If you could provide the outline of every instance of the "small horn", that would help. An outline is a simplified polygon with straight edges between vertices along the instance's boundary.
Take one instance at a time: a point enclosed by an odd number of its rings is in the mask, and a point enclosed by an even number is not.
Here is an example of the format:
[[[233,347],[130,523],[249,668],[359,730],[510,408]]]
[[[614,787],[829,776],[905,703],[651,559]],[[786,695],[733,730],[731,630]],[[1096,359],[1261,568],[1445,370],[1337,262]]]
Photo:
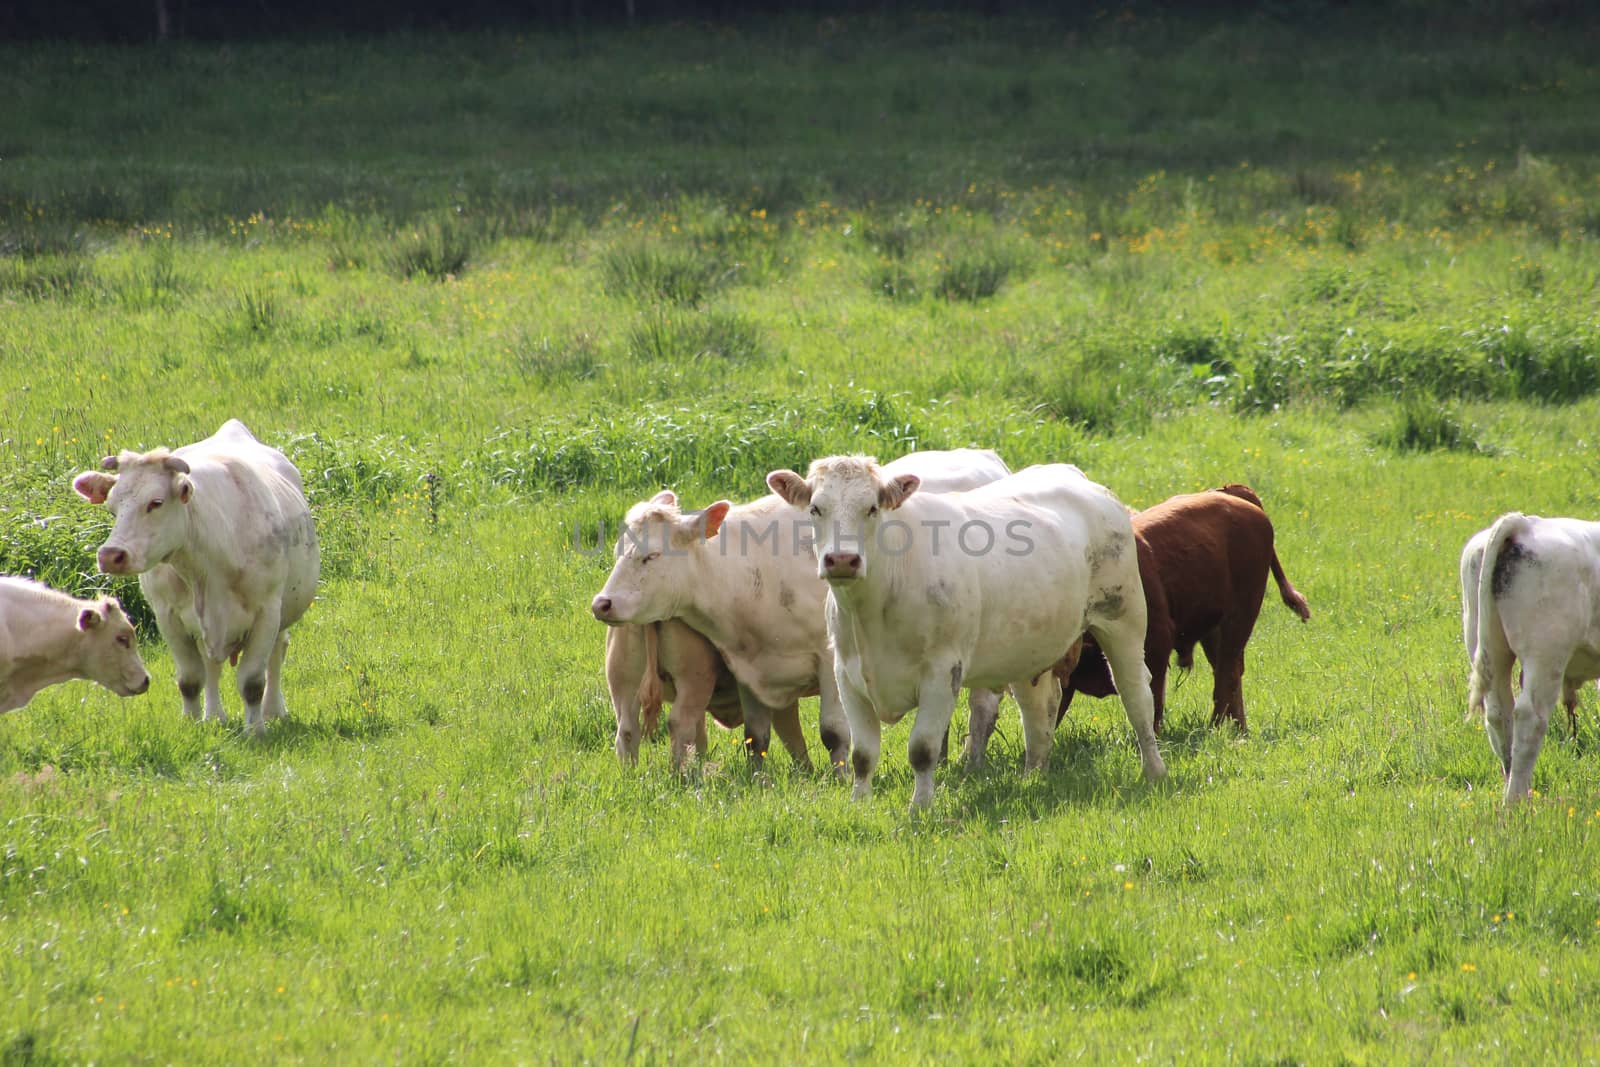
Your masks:
[[[163,462],[163,467],[170,472],[186,474],[190,473],[191,469],[187,462],[181,458],[174,455],[169,455]]]
[[[101,462],[102,469],[109,471],[114,471],[119,469],[119,458],[114,455],[108,455],[103,458]]]

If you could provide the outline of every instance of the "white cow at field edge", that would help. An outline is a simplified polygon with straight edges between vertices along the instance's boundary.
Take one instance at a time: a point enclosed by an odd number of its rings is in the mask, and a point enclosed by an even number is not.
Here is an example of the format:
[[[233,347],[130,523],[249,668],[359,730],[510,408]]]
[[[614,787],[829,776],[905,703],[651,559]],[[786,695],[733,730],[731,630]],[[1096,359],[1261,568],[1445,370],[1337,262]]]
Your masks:
[[[116,598],[78,599],[34,581],[15,577],[0,577],[0,714],[24,707],[40,689],[72,679],[89,679],[125,698],[146,692],[151,680],[139,655],[134,629]]]
[[[1530,791],[1533,768],[1547,732],[1549,715],[1559,698],[1573,714],[1579,686],[1600,676],[1600,523],[1567,518],[1543,518],[1510,512],[1468,541],[1461,559],[1464,640],[1471,663],[1468,716],[1482,708],[1490,743],[1506,777],[1505,801],[1516,802]],[[1521,690],[1513,699],[1512,672],[1517,659],[1523,665]]]
[[[1105,654],[1137,739],[1146,778],[1163,778],[1167,772],[1156,745],[1149,675],[1143,653],[1147,615],[1129,512],[1112,494],[1069,465],[1036,466],[968,492],[940,495],[921,492],[918,477],[881,468],[869,457],[841,456],[814,461],[806,478],[785,469],[768,475],[769,486],[796,508],[807,508],[819,527],[817,576],[830,586],[826,612],[838,686],[851,729],[855,800],[868,798],[880,748],[880,722],[894,722],[916,708],[908,750],[915,777],[912,808],[932,804],[935,768],[960,687],[1011,688],[1022,710],[1027,771],[1046,767],[1061,693],[1052,668],[1075,653],[1084,631],[1092,632]]]
[[[772,719],[801,696],[820,696],[819,734],[834,766],[842,769],[850,747],[849,729],[836,687],[823,611],[826,587],[815,579],[816,563],[811,547],[817,533],[808,515],[772,495],[738,508],[724,499],[699,512],[680,512],[675,495],[668,491],[630,509],[617,542],[614,568],[590,608],[597,619],[610,625],[678,618],[709,639],[722,655],[739,684],[750,757],[759,759],[767,752]],[[915,472],[933,493],[975,487],[1005,476],[1009,470],[992,450],[960,449],[911,453],[886,466],[897,473]],[[803,748],[792,753],[801,765],[809,763]]]
[[[102,572],[137,575],[173,657],[184,710],[193,718],[202,718],[201,690],[204,686],[204,717],[225,720],[218,684],[223,661],[234,661],[247,725],[258,738],[265,734],[266,718],[287,715],[280,675],[288,643],[287,631],[312,604],[319,575],[319,546],[298,470],[280,452],[257,441],[240,421],[230,419],[211,438],[170,451],[162,448],[143,454],[127,451],[103,460],[103,471],[82,472],[74,479],[73,488],[92,503],[104,503],[115,516],[112,532],[97,554]]]

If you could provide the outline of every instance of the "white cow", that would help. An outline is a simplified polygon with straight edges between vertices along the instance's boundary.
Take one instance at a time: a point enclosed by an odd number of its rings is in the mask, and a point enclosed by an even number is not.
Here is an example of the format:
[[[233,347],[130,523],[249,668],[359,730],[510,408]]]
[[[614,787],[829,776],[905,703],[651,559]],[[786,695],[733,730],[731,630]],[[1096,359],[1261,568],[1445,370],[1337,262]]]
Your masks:
[[[298,471],[280,452],[257,441],[240,421],[230,419],[211,438],[170,451],[163,448],[142,454],[126,451],[102,461],[103,471],[82,472],[72,486],[91,503],[105,503],[115,517],[112,532],[97,554],[102,572],[137,575],[173,657],[184,710],[193,718],[202,718],[201,690],[204,685],[204,717],[225,720],[218,685],[223,662],[234,661],[247,725],[258,738],[265,734],[266,720],[287,715],[280,679],[290,628],[312,603],[319,574],[318,542]]]
[[[806,477],[784,469],[768,475],[768,486],[797,508],[807,508],[819,527],[817,575],[830,586],[826,615],[837,681],[851,729],[855,800],[868,798],[880,748],[880,722],[894,722],[916,708],[908,750],[915,777],[912,808],[932,804],[934,770],[961,687],[1012,688],[1022,710],[1027,771],[1046,767],[1061,689],[1052,669],[1072,654],[1086,629],[1103,648],[1137,739],[1146,778],[1159,779],[1167,772],[1156,745],[1149,675],[1143,656],[1146,610],[1129,512],[1112,494],[1069,465],[1037,466],[967,492],[942,495],[921,492],[918,477],[881,468],[871,458],[842,456],[814,461]]]
[[[1461,559],[1464,640],[1471,663],[1468,715],[1483,710],[1490,744],[1506,776],[1505,801],[1513,803],[1529,793],[1533,768],[1546,735],[1550,712],[1559,698],[1573,714],[1580,685],[1600,676],[1600,523],[1567,518],[1543,518],[1510,512],[1468,541]],[[1513,699],[1512,670],[1519,659],[1523,668],[1520,692]]]
[[[672,703],[668,721],[672,766],[680,770],[692,751],[704,754],[708,745],[706,719],[708,714],[726,729],[741,726],[744,720],[736,681],[713,644],[678,619],[670,619],[655,623],[609,627],[606,632],[605,657],[606,676],[617,725],[615,748],[620,761],[629,766],[637,762],[640,736],[654,732],[663,701]],[[773,728],[800,762],[808,761],[796,701],[774,713]]]
[[[760,760],[768,749],[772,720],[802,696],[820,696],[819,733],[833,765],[841,771],[850,748],[849,728],[837,693],[823,614],[826,587],[815,579],[814,527],[807,514],[773,495],[737,508],[724,499],[699,512],[681,512],[674,493],[666,491],[630,509],[617,542],[614,569],[590,608],[597,619],[610,625],[679,618],[711,641],[738,681],[749,755]],[[970,488],[1005,476],[1009,471],[993,451],[964,449],[911,453],[886,467],[898,473],[916,472],[933,493]],[[807,765],[802,742],[796,761]]]
[[[72,679],[89,679],[124,697],[146,693],[151,680],[139,655],[134,629],[115,597],[80,600],[33,581],[15,577],[0,577],[0,714],[24,707],[40,689]]]

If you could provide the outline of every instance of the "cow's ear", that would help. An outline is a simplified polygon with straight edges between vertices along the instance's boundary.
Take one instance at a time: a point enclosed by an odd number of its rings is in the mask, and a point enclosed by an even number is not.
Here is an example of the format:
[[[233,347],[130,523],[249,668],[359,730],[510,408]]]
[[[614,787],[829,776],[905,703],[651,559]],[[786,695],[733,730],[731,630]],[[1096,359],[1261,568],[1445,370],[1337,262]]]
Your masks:
[[[80,613],[78,620],[78,627],[81,631],[88,632],[97,628],[106,620],[100,607],[85,607]]]
[[[812,492],[810,484],[796,472],[786,469],[779,469],[768,474],[766,480],[768,487],[792,506],[804,510],[810,503]]]
[[[920,478],[914,474],[902,474],[881,485],[879,489],[879,503],[884,510],[892,510],[901,506],[920,486]]]
[[[187,504],[191,497],[194,489],[193,482],[189,477],[182,475],[176,475],[174,479],[175,487],[177,488],[179,499],[181,503]]]
[[[704,525],[704,538],[709,539],[715,536],[720,529],[732,505],[728,500],[721,500],[707,507],[702,514]]]
[[[651,504],[663,506],[676,506],[678,503],[678,498],[675,492],[669,489],[664,489],[653,496],[649,501]]]
[[[85,471],[75,477],[72,484],[75,491],[93,504],[103,504],[116,481],[116,476],[98,471]]]

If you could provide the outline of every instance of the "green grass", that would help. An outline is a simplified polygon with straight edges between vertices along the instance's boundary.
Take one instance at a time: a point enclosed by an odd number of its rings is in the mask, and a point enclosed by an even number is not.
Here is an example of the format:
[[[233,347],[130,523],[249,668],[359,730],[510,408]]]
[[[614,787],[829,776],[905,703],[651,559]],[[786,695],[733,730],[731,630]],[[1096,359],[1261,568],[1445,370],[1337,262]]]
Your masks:
[[[1481,725],[1466,722],[1456,565],[1463,541],[1504,510],[1597,517],[1592,430],[1600,410],[1600,186],[1595,183],[1593,29],[1452,30],[1325,12],[1299,22],[1154,19],[1137,12],[1076,25],[931,17],[627,31],[158,48],[0,47],[0,96],[15,102],[0,151],[0,570],[121,595],[144,633],[152,694],[124,702],[83,682],[48,691],[0,727],[0,1060],[229,1061],[244,1047],[311,1061],[1051,1061],[1069,1058],[1285,1062],[1541,1059],[1581,1063],[1600,1054],[1598,719],[1587,691],[1575,739],[1558,716],[1526,806],[1508,813]],[[764,473],[835,451],[995,447],[1012,463],[1070,460],[1133,506],[1236,480],[1264,496],[1287,573],[1312,603],[1309,626],[1269,602],[1248,653],[1249,738],[1210,728],[1207,668],[1169,688],[1166,786],[1146,788],[1117,703],[1076,701],[1046,776],[1020,778],[1021,735],[1008,702],[986,773],[942,772],[932,815],[909,820],[905,726],[888,729],[875,800],[864,806],[778,755],[755,777],[728,733],[681,779],[659,742],[619,769],[589,600],[608,572],[594,530],[665,484],[691,505],[761,494]],[[291,717],[258,745],[230,725],[188,723],[137,585],[93,573],[106,521],[69,489],[106,451],[190,442],[236,415],[303,470],[325,551],[321,598],[295,632],[285,678]]]

